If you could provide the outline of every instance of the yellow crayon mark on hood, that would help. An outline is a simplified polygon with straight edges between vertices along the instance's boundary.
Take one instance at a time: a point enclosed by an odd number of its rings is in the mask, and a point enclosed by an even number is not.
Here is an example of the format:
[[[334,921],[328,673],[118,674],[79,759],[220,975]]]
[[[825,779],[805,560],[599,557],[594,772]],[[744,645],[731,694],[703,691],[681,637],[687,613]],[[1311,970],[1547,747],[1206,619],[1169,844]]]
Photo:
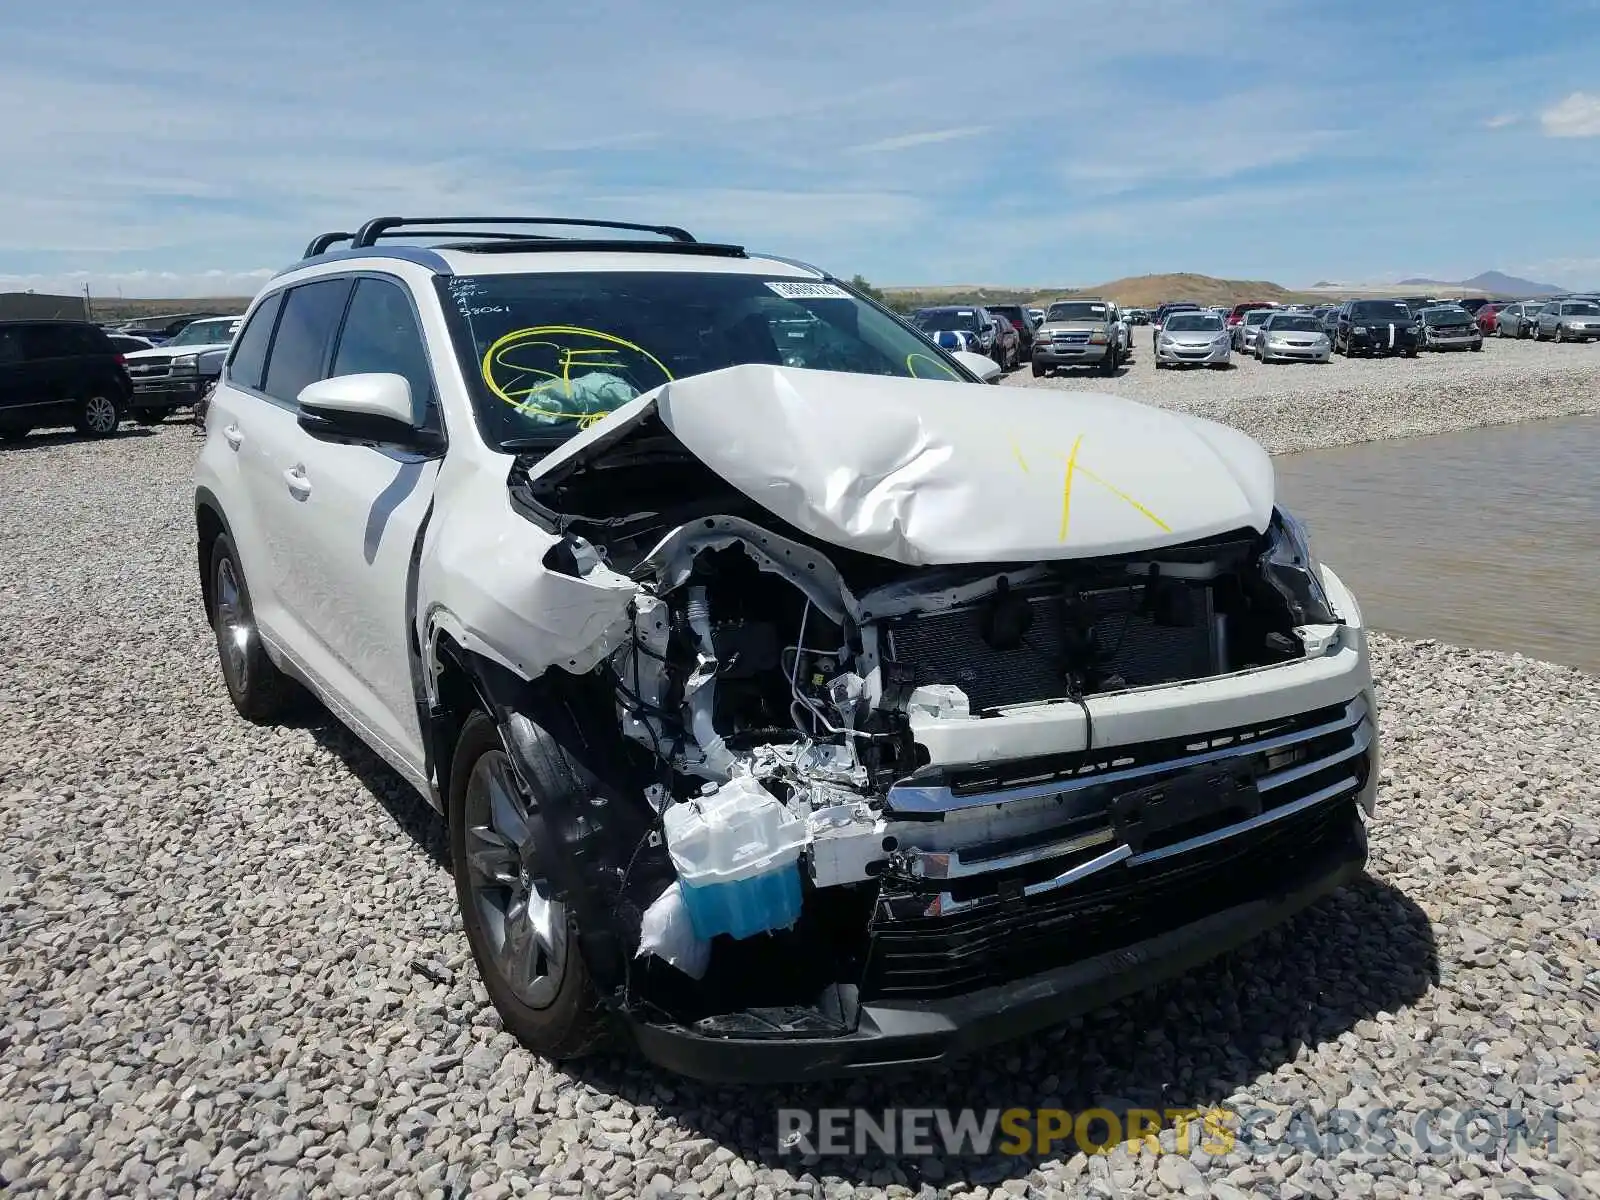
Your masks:
[[[1065,542],[1069,532],[1071,495],[1077,457],[1083,438],[1081,434],[1075,439],[1070,453],[1066,458],[1066,469],[1063,487],[1062,507],[1059,540]]]

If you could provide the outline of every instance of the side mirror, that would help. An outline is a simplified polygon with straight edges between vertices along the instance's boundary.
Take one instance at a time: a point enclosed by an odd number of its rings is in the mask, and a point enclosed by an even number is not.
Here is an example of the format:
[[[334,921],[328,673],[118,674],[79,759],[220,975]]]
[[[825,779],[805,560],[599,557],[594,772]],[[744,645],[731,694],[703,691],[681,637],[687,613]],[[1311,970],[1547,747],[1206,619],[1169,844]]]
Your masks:
[[[951,356],[985,383],[997,383],[1003,373],[999,364],[987,356],[968,351],[955,351]]]
[[[425,452],[441,448],[439,434],[417,427],[410,384],[402,375],[387,373],[361,373],[320,380],[305,387],[298,395],[299,425],[314,436],[329,440],[385,443]]]

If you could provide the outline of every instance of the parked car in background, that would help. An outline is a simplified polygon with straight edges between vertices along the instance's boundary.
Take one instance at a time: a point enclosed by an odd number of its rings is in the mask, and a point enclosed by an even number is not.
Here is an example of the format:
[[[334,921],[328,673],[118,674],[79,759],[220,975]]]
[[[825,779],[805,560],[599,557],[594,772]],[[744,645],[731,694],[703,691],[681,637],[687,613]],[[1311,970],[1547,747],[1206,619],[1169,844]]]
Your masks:
[[[1111,312],[1113,329],[1116,336],[1119,358],[1124,359],[1132,357],[1132,336],[1131,325],[1126,316],[1126,311],[1113,302],[1108,302]]]
[[[1247,309],[1242,315],[1241,320],[1232,329],[1233,345],[1236,352],[1254,354],[1255,346],[1261,327],[1274,310],[1266,308]]]
[[[1045,310],[1037,307],[1030,307],[1026,310],[1036,328],[1043,321],[1045,314]]]
[[[1337,327],[1338,317],[1340,305],[1320,305],[1313,311],[1329,338],[1331,346]]]
[[[1158,327],[1163,324],[1168,316],[1177,311],[1200,311],[1201,306],[1194,302],[1165,302],[1158,307],[1151,322]]]
[[[1231,330],[1241,323],[1245,313],[1255,310],[1271,308],[1271,304],[1264,302],[1243,302],[1233,306],[1227,317],[1227,323]]]
[[[225,316],[194,321],[160,347],[129,354],[125,361],[133,389],[131,404],[133,418],[143,424],[156,424],[178,408],[195,404],[220,374],[223,360],[240,323],[239,316]]]
[[[1441,303],[1440,298],[1429,296],[1409,296],[1400,298],[1400,302],[1405,305],[1414,317],[1423,309]]]
[[[1488,297],[1465,297],[1455,302],[1475,317],[1480,309],[1493,302]]]
[[[1421,322],[1422,348],[1430,350],[1464,349],[1482,351],[1483,336],[1470,313],[1459,305],[1448,304],[1425,307],[1418,315]]]
[[[1015,369],[1021,362],[1021,334],[1017,327],[1005,316],[991,311],[991,318],[995,324],[995,332],[991,350],[991,357],[1003,371]]]
[[[214,311],[179,314],[169,314],[138,319],[124,323],[118,328],[118,332],[146,338],[156,345],[160,345],[175,336],[187,326],[197,320],[227,315]]]
[[[107,336],[114,350],[120,354],[126,355],[154,348],[155,344],[148,338],[108,331]]]
[[[980,354],[992,358],[997,326],[987,310],[980,306],[940,306],[921,309],[912,315],[912,322],[943,348]]]
[[[1131,325],[1139,326],[1151,324],[1151,311],[1145,308],[1137,307],[1126,310],[1127,319]]]
[[[1231,337],[1223,316],[1215,313],[1182,311],[1170,315],[1163,326],[1153,332],[1153,354],[1157,369],[1178,365],[1203,365],[1215,368],[1224,368],[1231,365]]]
[[[1502,302],[1491,302],[1479,307],[1474,313],[1474,321],[1480,332],[1485,336],[1496,334],[1498,325],[1497,316],[1498,312],[1506,305]]]
[[[1020,305],[991,305],[986,307],[990,313],[1006,318],[1015,329],[1019,339],[1019,361],[1030,361],[1035,330],[1038,322],[1029,315],[1029,310]]]
[[[1334,352],[1350,356],[1358,355],[1373,356],[1403,355],[1407,357],[1417,357],[1422,332],[1420,324],[1405,301],[1389,299],[1360,299],[1346,302],[1340,309],[1333,344]]]
[[[1508,304],[1500,308],[1496,314],[1496,335],[1505,338],[1521,339],[1532,335],[1534,322],[1538,313],[1544,306],[1545,301],[1521,301]]]
[[[1044,322],[1036,332],[1032,368],[1036,377],[1064,367],[1097,367],[1104,375],[1114,374],[1121,360],[1120,343],[1112,304],[1103,299],[1068,299],[1054,302],[1047,308]]]
[[[1536,318],[1533,337],[1537,340],[1549,339],[1559,342],[1574,341],[1587,342],[1600,336],[1600,304],[1590,300],[1566,299],[1546,304]]]
[[[115,433],[128,404],[131,388],[121,357],[103,330],[89,322],[57,320],[0,321],[0,440],[19,441],[35,428],[71,424],[80,434],[101,437]]]
[[[1257,360],[1264,363],[1287,360],[1296,360],[1328,363],[1331,357],[1331,343],[1320,320],[1309,312],[1280,311],[1268,313],[1258,330],[1253,349]]]

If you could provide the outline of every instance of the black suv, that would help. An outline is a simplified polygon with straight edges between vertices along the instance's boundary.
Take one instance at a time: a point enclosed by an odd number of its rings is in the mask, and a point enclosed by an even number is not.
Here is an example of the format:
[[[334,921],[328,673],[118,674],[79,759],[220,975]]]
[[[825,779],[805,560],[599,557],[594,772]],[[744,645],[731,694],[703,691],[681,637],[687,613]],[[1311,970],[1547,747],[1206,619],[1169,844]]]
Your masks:
[[[57,320],[0,321],[0,439],[19,440],[35,427],[72,424],[82,435],[105,436],[115,432],[127,409],[132,387],[121,357],[103,330],[88,322]]]
[[[1019,304],[986,305],[990,313],[1006,317],[1018,332],[1020,341],[1018,357],[1019,361],[1031,361],[1036,322],[1029,316],[1025,307]]]
[[[1370,356],[1402,354],[1411,358],[1417,357],[1421,341],[1421,324],[1405,300],[1396,299],[1366,299],[1349,301],[1339,309],[1333,337],[1333,351],[1347,356],[1362,355]]]

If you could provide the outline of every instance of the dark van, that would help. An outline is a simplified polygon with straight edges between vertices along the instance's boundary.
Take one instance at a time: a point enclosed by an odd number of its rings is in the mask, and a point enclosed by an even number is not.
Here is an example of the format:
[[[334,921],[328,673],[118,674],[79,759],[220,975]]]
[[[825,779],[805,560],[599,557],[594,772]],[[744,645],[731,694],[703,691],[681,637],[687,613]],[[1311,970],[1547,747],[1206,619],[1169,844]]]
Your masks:
[[[103,330],[88,322],[57,320],[0,321],[0,438],[15,442],[37,427],[71,425],[84,435],[105,436],[115,432],[126,411],[132,387],[121,357]]]

